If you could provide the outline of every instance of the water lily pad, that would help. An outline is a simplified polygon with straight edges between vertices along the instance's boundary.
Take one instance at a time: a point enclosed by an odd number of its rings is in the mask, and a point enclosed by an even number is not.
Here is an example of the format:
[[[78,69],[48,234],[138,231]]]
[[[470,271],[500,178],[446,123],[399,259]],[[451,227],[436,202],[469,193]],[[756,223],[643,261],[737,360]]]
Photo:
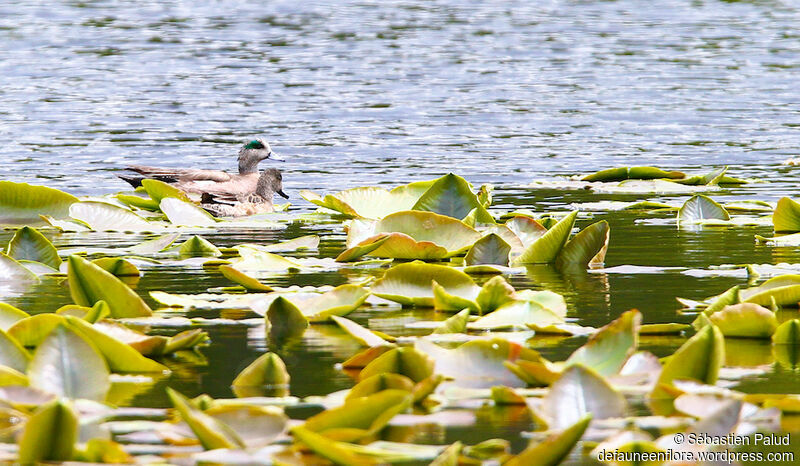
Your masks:
[[[176,198],[185,202],[192,202],[185,193],[177,188],[167,183],[153,179],[143,179],[141,185],[144,190],[145,190],[151,199],[156,205],[160,204],[163,199],[171,197]]]
[[[404,390],[388,389],[369,396],[349,399],[342,406],[324,411],[307,419],[303,426],[304,428],[335,440],[353,442],[372,434],[379,432],[397,414],[404,411],[412,405],[412,395]]]
[[[118,257],[106,257],[104,258],[96,259],[92,261],[93,264],[117,277],[136,277],[140,276],[140,271],[134,264],[125,259]]]
[[[795,345],[800,345],[800,319],[793,319],[782,323],[776,329],[772,336],[772,340],[774,344]]]
[[[383,238],[382,234],[387,234],[389,238],[382,242],[380,246],[367,253],[372,256],[405,259],[439,259],[461,253],[473,244],[480,237],[479,233],[459,220],[429,212],[409,211],[402,211],[387,216],[374,224],[374,235],[358,243],[354,247],[362,247],[373,244]]]
[[[388,389],[401,390],[411,393],[415,385],[413,381],[407,377],[399,374],[386,372],[373,375],[361,381],[352,388],[346,397],[345,401],[352,399],[371,395]]]
[[[583,435],[589,425],[593,415],[590,413],[576,422],[575,424],[560,431],[552,433],[542,442],[530,445],[516,456],[504,463],[505,466],[521,466],[535,464],[545,466],[555,466],[561,463],[567,456]]]
[[[493,264],[505,266],[509,266],[509,255],[511,251],[511,246],[498,235],[494,233],[490,233],[474,243],[465,256],[465,265],[489,264]]]
[[[124,342],[117,339],[99,326],[97,327],[81,319],[67,315],[66,320],[70,328],[92,343],[99,353],[103,356],[111,371],[126,373],[168,372],[167,367],[144,356],[134,348]]]
[[[373,294],[379,297],[400,303],[405,306],[411,306],[434,307],[434,297],[432,286],[434,280],[451,294],[460,295],[476,287],[474,281],[465,273],[448,266],[431,264],[415,261],[415,262],[397,265],[386,271],[383,277],[375,282],[371,289]]]
[[[708,325],[701,330],[681,346],[667,361],[663,368],[654,388],[649,395],[651,407],[656,414],[669,415],[674,412],[673,401],[674,397],[669,390],[674,380],[688,379],[708,384],[714,384],[725,359],[724,335],[715,325]]]
[[[499,385],[514,387],[521,387],[521,382],[503,363],[524,360],[536,361],[540,359],[538,352],[504,339],[478,340],[469,341],[454,349],[447,349],[437,345],[423,338],[415,341],[415,348],[427,355],[435,361],[435,373],[453,378],[458,386],[484,388]]]
[[[782,197],[778,202],[772,217],[773,219],[774,231],[782,233],[791,232],[796,232],[800,231],[800,203],[797,202],[787,197]]]
[[[174,225],[182,226],[205,227],[216,226],[217,220],[207,212],[194,204],[172,197],[167,197],[160,201],[160,208],[170,222]]]
[[[607,222],[604,220],[592,224],[582,230],[569,240],[556,257],[556,266],[561,269],[569,267],[579,267],[584,269],[588,266],[600,266],[604,261],[609,241],[610,233],[610,228]]]
[[[426,379],[433,374],[433,361],[424,354],[414,348],[406,347],[399,347],[390,349],[377,357],[366,365],[359,375],[359,379],[363,380],[377,374],[386,373],[392,373],[404,375],[416,383]]]
[[[159,203],[151,199],[134,195],[120,194],[116,194],[116,199],[127,206],[144,210],[153,211],[159,211]]]
[[[464,309],[445,320],[442,324],[434,329],[432,333],[437,334],[464,333],[466,330],[467,323],[469,322],[470,310],[468,309]]]
[[[19,441],[18,463],[23,464],[37,464],[44,461],[72,461],[79,430],[78,417],[67,400],[58,399],[49,402],[39,407],[27,421]]]
[[[366,458],[360,457],[345,448],[346,443],[333,441],[328,437],[318,434],[313,431],[302,426],[295,426],[290,430],[293,436],[311,450],[318,455],[334,464],[345,465],[366,466],[374,463]]]
[[[4,253],[0,252],[0,279],[8,283],[23,283],[30,282],[34,283],[40,281],[37,275],[20,263]]]
[[[149,307],[135,292],[113,275],[97,266],[78,256],[73,255],[68,258],[68,276],[71,295],[75,303],[84,306],[93,306],[97,301],[104,300],[111,308],[112,316],[116,318],[145,317],[152,315],[152,311]]]
[[[467,181],[451,172],[435,181],[431,186],[417,201],[411,210],[416,210],[433,212],[454,218],[461,219],[465,217],[474,209],[482,206],[476,195],[472,191],[471,187]]]
[[[25,226],[17,231],[7,246],[6,254],[17,261],[24,260],[39,262],[55,269],[58,269],[62,262],[56,249],[50,241],[46,238],[37,229]]]
[[[547,394],[542,401],[542,411],[548,421],[549,428],[562,429],[567,428],[584,419],[587,415],[591,415],[596,419],[603,419],[622,416],[625,412],[627,405],[625,399],[620,393],[613,389],[603,377],[593,370],[578,364],[565,369],[560,378],[552,384]]]
[[[516,266],[518,265],[542,263],[549,263],[553,262],[566,243],[569,237],[577,215],[577,211],[573,211],[551,228],[543,235],[528,246],[522,254],[513,260],[512,265]]]
[[[23,373],[26,371],[28,363],[31,357],[27,351],[17,340],[10,336],[0,328],[0,365],[11,368]]]
[[[710,321],[716,325],[725,337],[762,338],[770,338],[778,327],[778,322],[774,312],[759,305],[751,303],[742,303],[728,306],[714,313],[709,316]]]
[[[685,177],[685,173],[677,171],[667,171],[651,166],[635,166],[633,167],[622,167],[606,169],[582,177],[580,181],[601,181],[605,182],[626,180],[631,179],[650,180],[655,179],[681,179]]]
[[[8,304],[0,302],[0,330],[7,330],[15,323],[20,320],[21,320],[31,316],[22,310]]]
[[[213,244],[200,236],[194,235],[179,246],[179,252],[181,255],[194,256],[209,256],[218,257],[222,255],[222,251]]]
[[[233,387],[284,387],[289,385],[290,378],[285,365],[281,358],[276,353],[268,352],[261,356],[239,373],[232,383]]]
[[[678,223],[696,223],[700,221],[712,219],[717,220],[730,220],[730,216],[723,206],[706,196],[702,195],[694,195],[684,203],[677,215]]]
[[[608,376],[618,373],[630,356],[636,351],[638,343],[638,335],[642,317],[638,310],[631,310],[623,313],[620,317],[603,327],[588,340],[586,344],[576,350],[566,361],[566,365],[581,364],[594,370],[602,376]]]
[[[309,325],[308,319],[303,314],[297,306],[283,296],[279,296],[272,301],[266,314],[269,324],[269,331],[271,339],[276,340],[298,337],[302,335]]]
[[[779,306],[797,306],[800,301],[800,275],[783,275],[769,279],[757,287],[744,290],[741,291],[741,298],[742,302],[754,303],[764,306],[770,306],[774,300],[775,304]]]
[[[331,319],[341,328],[363,346],[381,346],[387,344],[386,340],[372,331],[346,318],[335,316],[331,316]]]
[[[220,421],[196,408],[182,395],[171,388],[167,387],[167,393],[170,399],[183,420],[192,430],[204,449],[209,450],[221,448],[244,448],[245,444],[232,429]]]
[[[102,202],[89,201],[75,202],[69,209],[69,215],[73,218],[89,226],[92,230],[99,231],[127,231],[140,232],[155,231],[160,229],[160,227],[149,222],[135,213],[117,206]]]
[[[517,327],[518,328],[525,328],[527,324],[548,325],[564,322],[563,317],[555,313],[550,309],[535,301],[523,300],[516,300],[499,307],[498,309],[481,317],[477,320],[468,324],[468,329],[479,330],[485,330]]]
[[[29,363],[28,374],[31,386],[35,387],[62,397],[73,398],[84,398],[94,400],[103,400],[110,386],[108,368],[105,360],[94,346],[73,330],[62,324],[56,327],[40,344]]]
[[[382,188],[372,187],[359,187],[327,195],[323,198],[310,191],[304,190],[300,192],[300,196],[312,203],[351,217],[378,218],[402,210],[410,210],[413,206],[416,199],[412,199],[393,195],[388,191]]]
[[[64,322],[64,318],[59,315],[51,313],[43,313],[27,317],[16,322],[12,326],[8,328],[8,334],[17,341],[24,347],[34,347],[39,346],[49,333],[59,325]]]
[[[39,221],[40,214],[60,218],[68,217],[69,205],[79,201],[76,197],[56,189],[23,183],[18,183],[7,181],[0,181],[0,223]]]
[[[219,265],[219,270],[224,277],[242,286],[246,289],[252,291],[273,291],[273,288],[261,282],[255,278],[229,265]]]

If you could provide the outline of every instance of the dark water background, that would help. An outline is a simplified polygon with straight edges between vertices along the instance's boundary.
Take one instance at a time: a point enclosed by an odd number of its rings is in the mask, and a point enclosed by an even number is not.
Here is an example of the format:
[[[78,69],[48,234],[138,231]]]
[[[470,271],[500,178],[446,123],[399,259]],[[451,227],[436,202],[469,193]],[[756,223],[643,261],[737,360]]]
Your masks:
[[[529,181],[618,165],[648,165],[703,172],[728,164],[733,175],[760,178],[767,182],[723,191],[714,199],[765,199],[794,195],[797,173],[779,162],[800,154],[800,6],[790,1],[626,1],[470,2],[466,1],[256,2],[218,1],[0,2],[0,179],[49,185],[80,195],[98,195],[126,189],[114,175],[128,163],[235,169],[235,153],[242,142],[262,135],[289,161],[279,165],[296,212],[311,207],[296,194],[305,188],[326,192],[362,185],[407,183],[453,171],[476,183],[495,183],[495,204],[501,208],[562,209],[570,203],[637,197],[525,189]],[[699,300],[747,280],[723,277],[693,278],[677,271],[654,274],[562,274],[547,267],[510,278],[516,288],[546,288],[566,295],[570,315],[585,325],[603,325],[631,307],[641,309],[646,323],[692,320],[676,314],[676,295]],[[636,213],[596,215],[611,221],[612,237],[606,265],[682,266],[700,268],[727,263],[800,262],[796,248],[772,248],[754,244],[753,233],[770,234],[769,227],[708,228],[697,231],[678,231],[673,224],[635,225]],[[163,386],[168,383],[190,395],[231,396],[229,385],[235,375],[267,347],[244,327],[209,328],[213,342],[202,358],[172,359],[173,376],[129,401],[137,406],[167,406]],[[352,386],[352,379],[332,367],[358,350],[336,328],[317,325],[300,346],[282,352],[292,375],[293,395],[322,395]],[[513,439],[517,449],[526,443],[516,432],[534,427],[528,416],[502,408],[479,409],[479,428],[420,429],[402,433],[420,442],[441,443],[462,439],[471,444],[495,436]],[[740,388],[755,392],[797,392],[800,380],[796,370],[774,363],[768,346],[729,342],[729,365],[771,365],[765,374],[743,379]],[[151,290],[190,293],[228,284],[221,276],[198,269],[162,268],[146,271],[136,289],[145,296]],[[219,246],[280,240],[310,233],[323,234],[322,256],[334,256],[344,248],[339,227],[294,223],[287,231],[222,233],[205,236]],[[70,302],[66,286],[48,279],[38,286],[9,293],[2,299],[36,314]],[[403,323],[413,319],[445,318],[421,311],[380,312],[366,307],[351,317],[393,334],[414,334]],[[59,247],[131,244],[142,238],[103,234],[48,234]],[[341,284],[366,272],[334,272],[277,279],[276,284]],[[562,360],[584,340],[568,338],[539,348],[546,356]],[[647,338],[641,345],[663,356],[674,350],[683,339]],[[14,232],[0,232],[0,245]]]

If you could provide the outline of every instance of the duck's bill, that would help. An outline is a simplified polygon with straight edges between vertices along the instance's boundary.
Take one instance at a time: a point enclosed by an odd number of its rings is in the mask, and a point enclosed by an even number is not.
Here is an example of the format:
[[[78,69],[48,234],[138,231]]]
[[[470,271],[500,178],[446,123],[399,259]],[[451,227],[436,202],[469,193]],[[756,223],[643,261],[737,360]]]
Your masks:
[[[272,160],[279,161],[285,161],[285,158],[282,157],[273,152],[269,152],[269,153],[267,158]]]
[[[278,194],[284,198],[287,199],[289,199],[289,196],[282,191],[283,190],[278,190],[277,193]]]

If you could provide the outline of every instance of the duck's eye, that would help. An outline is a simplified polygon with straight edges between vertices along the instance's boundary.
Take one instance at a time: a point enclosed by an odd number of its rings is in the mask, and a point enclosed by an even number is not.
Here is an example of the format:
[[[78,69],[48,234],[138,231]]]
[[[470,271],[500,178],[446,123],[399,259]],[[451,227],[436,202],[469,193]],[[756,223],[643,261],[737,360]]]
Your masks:
[[[265,147],[263,143],[257,140],[252,140],[246,145],[245,146],[246,149],[261,149]]]

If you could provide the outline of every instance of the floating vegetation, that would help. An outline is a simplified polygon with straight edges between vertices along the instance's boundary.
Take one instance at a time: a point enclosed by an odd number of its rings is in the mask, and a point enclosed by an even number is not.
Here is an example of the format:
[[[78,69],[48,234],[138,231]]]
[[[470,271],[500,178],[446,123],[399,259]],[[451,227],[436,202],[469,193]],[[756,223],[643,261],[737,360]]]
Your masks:
[[[797,370],[800,320],[779,313],[800,303],[800,279],[792,265],[744,264],[705,269],[625,266],[603,269],[612,236],[609,221],[593,219],[587,212],[624,211],[632,215],[665,214],[680,227],[743,226],[747,218],[773,222],[775,233],[800,231],[800,206],[786,197],[774,207],[762,202],[721,203],[701,194],[670,203],[655,201],[578,203],[566,212],[501,211],[493,207],[491,186],[476,189],[456,174],[394,188],[360,187],[322,196],[306,190],[301,196],[320,208],[313,214],[273,213],[241,220],[216,219],[178,189],[160,181],[144,180],[141,191],[85,200],[45,187],[0,181],[0,220],[15,232],[0,255],[0,277],[7,283],[27,287],[62,282],[72,304],[31,313],[0,302],[0,412],[13,421],[3,432],[0,459],[12,462],[72,461],[118,463],[378,464],[395,463],[470,464],[557,464],[567,458],[605,451],[713,450],[713,445],[675,445],[674,433],[719,435],[779,430],[782,417],[800,411],[797,395],[778,393],[754,395],[731,389],[728,383],[744,377],[733,369],[738,344],[761,341],[783,366]],[[685,279],[716,274],[751,280],[703,300],[679,299],[695,322],[644,323],[648,313],[632,309],[592,327],[576,324],[568,289],[551,287],[553,274],[576,278],[579,287],[599,276],[675,272]],[[254,361],[233,361],[226,384],[234,397],[185,396],[168,377],[185,371],[182,360],[204,361],[203,351],[221,328],[242,330],[264,350]],[[598,192],[691,193],[747,183],[727,175],[727,167],[699,176],[650,167],[612,168],[569,180]],[[530,443],[512,450],[508,440],[496,438],[477,443],[428,444],[432,439],[401,435],[403,428],[416,425],[473,426],[486,409],[511,410],[530,421]],[[347,389],[300,397],[291,348],[333,338],[344,340],[343,348],[318,366],[350,379]],[[201,289],[190,295],[170,288],[139,290],[136,283],[158,268],[185,267]],[[334,233],[294,234],[284,242],[218,242],[217,231],[288,230],[323,223]],[[84,239],[108,230],[133,240],[111,247],[58,248],[47,236],[59,230]],[[155,390],[169,409],[136,407],[137,393]],[[305,277],[318,271],[335,275],[334,285],[311,286]],[[365,315],[400,315],[401,326],[385,328]],[[566,340],[572,347],[567,358],[553,358],[547,350]],[[656,354],[660,339],[670,339],[678,349],[673,354]],[[202,287],[200,278],[214,275],[228,284],[219,288]],[[536,289],[527,289],[513,278],[522,273],[535,278]],[[334,236],[345,245],[333,251],[324,244]]]

